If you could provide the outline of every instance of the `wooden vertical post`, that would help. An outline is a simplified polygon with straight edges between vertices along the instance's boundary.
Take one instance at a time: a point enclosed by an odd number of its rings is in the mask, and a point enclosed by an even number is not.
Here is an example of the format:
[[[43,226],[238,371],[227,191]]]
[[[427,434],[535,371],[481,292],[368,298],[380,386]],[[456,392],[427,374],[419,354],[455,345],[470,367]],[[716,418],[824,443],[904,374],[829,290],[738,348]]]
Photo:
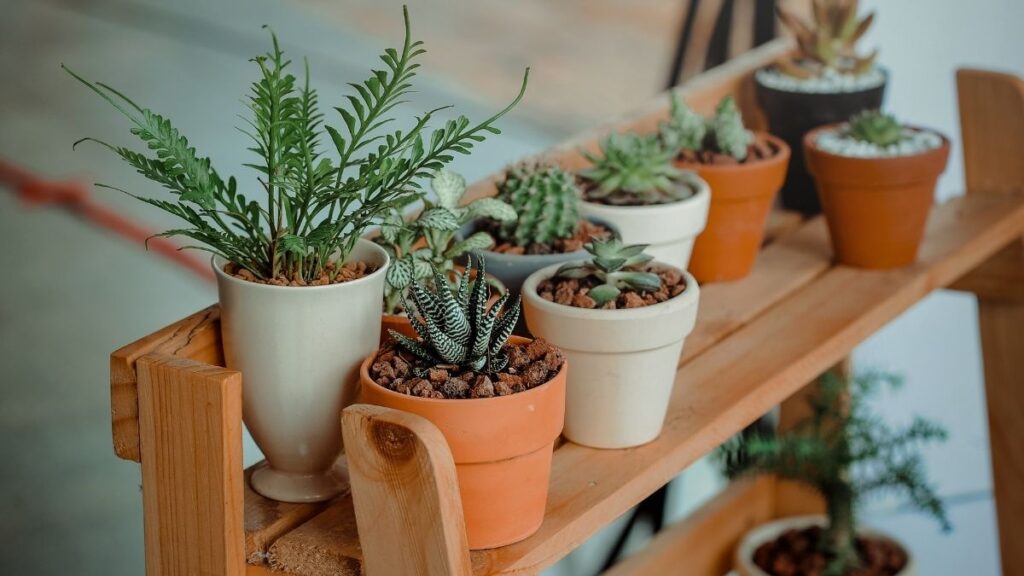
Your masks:
[[[244,576],[243,495],[241,385],[241,373],[163,354],[150,354],[138,359],[139,420],[143,487],[145,556],[147,576]]]
[[[343,410],[342,425],[356,519],[366,572],[370,576],[398,576],[413,574],[468,576],[471,570],[459,489],[453,460],[443,435],[433,424],[417,415],[375,406],[357,404]]]
[[[965,279],[961,286],[977,290],[979,302],[979,321],[983,355],[995,500],[1000,539],[1002,571],[1006,576],[1024,576],[1024,547],[1020,547],[1020,537],[1024,530],[1024,424],[1024,301],[1021,297],[1024,272],[1021,244],[1017,243],[1004,250]],[[957,72],[958,94],[967,190],[972,194],[1024,192],[1024,164],[1021,160],[1021,152],[1024,148],[1024,80],[1013,75],[965,69]]]

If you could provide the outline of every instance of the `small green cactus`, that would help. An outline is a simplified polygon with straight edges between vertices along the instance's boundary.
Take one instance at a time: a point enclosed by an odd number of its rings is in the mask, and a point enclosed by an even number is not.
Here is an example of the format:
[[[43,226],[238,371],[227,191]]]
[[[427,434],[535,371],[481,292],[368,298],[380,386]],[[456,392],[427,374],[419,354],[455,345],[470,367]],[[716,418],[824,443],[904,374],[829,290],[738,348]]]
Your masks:
[[[524,247],[535,243],[550,245],[556,240],[573,237],[579,218],[578,204],[580,193],[573,175],[554,165],[537,163],[531,164],[522,163],[509,169],[504,180],[498,186],[497,198],[511,205],[517,214],[517,220],[502,224],[497,233],[500,240]]]
[[[653,292],[661,289],[661,278],[656,274],[638,269],[653,258],[643,252],[648,245],[626,245],[616,237],[601,240],[596,239],[586,244],[585,249],[594,257],[588,261],[566,263],[555,272],[555,278],[581,279],[593,276],[603,283],[590,289],[587,295],[595,301],[598,307],[616,299],[624,288],[645,292]]]
[[[749,145],[754,141],[753,133],[746,129],[743,123],[741,114],[732,95],[724,97],[717,106],[715,115],[707,119],[690,109],[681,98],[677,92],[673,92],[672,97],[670,120],[661,124],[659,134],[663,145],[678,152],[683,150],[698,151],[708,149],[731,156],[742,162],[746,159]]]
[[[677,168],[672,164],[678,150],[664,145],[657,134],[645,135],[626,133],[609,135],[601,144],[602,156],[584,152],[584,156],[592,163],[592,167],[579,172],[580,176],[594,183],[595,187],[587,191],[587,198],[613,205],[647,205],[669,203],[683,200],[692,196],[698,186],[696,174]]]
[[[671,97],[671,111],[669,121],[662,123],[659,129],[662,141],[666,147],[678,150],[702,150],[708,130],[707,122],[703,116],[695,112],[685,104],[678,92],[673,91]]]
[[[411,286],[412,302],[403,303],[411,323],[420,339],[415,339],[404,336],[392,330],[390,334],[398,346],[433,366],[448,366],[463,370],[473,370],[491,374],[499,372],[507,366],[509,360],[504,348],[520,315],[520,301],[518,297],[511,307],[504,309],[509,299],[508,292],[488,309],[486,304],[490,294],[487,282],[470,282],[474,262],[470,257],[466,273],[462,275],[454,293],[450,290],[440,272],[435,269],[433,286],[416,280]],[[483,259],[478,259],[477,277],[483,278],[486,273]]]
[[[785,58],[777,64],[780,71],[795,78],[807,78],[820,77],[827,69],[841,73],[859,75],[871,70],[877,58],[877,50],[862,58],[856,54],[856,45],[872,24],[875,13],[870,13],[862,19],[858,19],[858,0],[812,0],[814,19],[813,25],[806,24],[801,19],[778,6],[777,11],[780,21],[793,33],[799,48],[799,54],[795,59]]]
[[[740,161],[746,160],[748,148],[754,139],[753,133],[745,128],[740,112],[732,96],[725,96],[718,105],[714,116],[709,121],[709,131],[713,136],[715,145],[719,152],[731,156]]]
[[[857,140],[870,143],[883,148],[898,144],[904,139],[902,126],[893,115],[883,113],[879,110],[867,110],[853,116],[849,123],[848,135]]]

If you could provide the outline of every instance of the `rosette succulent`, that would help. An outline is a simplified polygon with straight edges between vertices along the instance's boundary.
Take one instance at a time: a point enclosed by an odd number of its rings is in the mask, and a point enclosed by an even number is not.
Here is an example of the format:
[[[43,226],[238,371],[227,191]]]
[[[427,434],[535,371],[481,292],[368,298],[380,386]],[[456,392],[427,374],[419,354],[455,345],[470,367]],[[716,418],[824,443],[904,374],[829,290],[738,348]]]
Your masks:
[[[696,174],[677,168],[672,164],[678,149],[664,146],[658,134],[642,135],[631,133],[609,135],[601,144],[601,156],[584,151],[584,156],[592,163],[591,167],[580,172],[580,176],[594,184],[586,193],[588,199],[614,205],[645,205],[669,203],[683,200],[692,196],[698,186]]]
[[[556,240],[573,237],[579,218],[578,202],[580,193],[573,175],[552,164],[534,163],[524,163],[512,167],[506,173],[505,179],[497,185],[497,198],[511,205],[517,214],[517,219],[501,225],[497,232],[501,240],[513,243],[518,246],[525,246],[535,243],[549,245]]]
[[[669,121],[662,123],[659,129],[659,135],[664,146],[675,150],[677,154],[683,150],[699,151],[707,149],[731,156],[740,161],[746,160],[748,148],[754,140],[753,133],[745,128],[740,111],[733,97],[728,95],[720,101],[713,117],[705,118],[689,108],[677,93],[673,93]]]
[[[877,58],[877,50],[866,56],[857,56],[856,45],[873,23],[874,13],[858,19],[858,0],[812,0],[814,19],[813,24],[808,24],[782,8],[777,8],[779,19],[794,36],[798,44],[799,54],[794,58],[786,58],[777,63],[779,70],[788,75],[798,78],[808,78],[819,77],[829,70],[844,74],[860,75],[871,70]]]
[[[651,261],[652,257],[644,253],[647,245],[626,245],[617,237],[588,242],[584,247],[592,256],[591,260],[564,264],[555,273],[556,278],[580,279],[594,277],[603,283],[588,290],[587,295],[595,301],[598,307],[616,299],[624,288],[642,292],[653,292],[661,289],[661,279],[657,274],[642,270],[641,266]]]
[[[852,117],[849,123],[848,135],[857,140],[870,143],[882,147],[887,147],[900,143],[904,138],[903,129],[898,120],[892,115],[884,113],[879,110],[866,110]]]

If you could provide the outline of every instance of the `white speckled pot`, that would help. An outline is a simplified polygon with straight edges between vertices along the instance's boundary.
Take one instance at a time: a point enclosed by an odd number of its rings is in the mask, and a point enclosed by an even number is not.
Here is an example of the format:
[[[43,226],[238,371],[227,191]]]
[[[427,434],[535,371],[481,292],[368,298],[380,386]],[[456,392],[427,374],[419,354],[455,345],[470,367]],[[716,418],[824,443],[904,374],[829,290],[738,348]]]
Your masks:
[[[761,525],[751,530],[744,536],[736,550],[735,557],[735,571],[738,576],[771,576],[753,563],[753,554],[761,545],[775,539],[784,532],[791,529],[801,529],[813,526],[825,526],[827,521],[825,516],[818,515],[783,518]],[[896,576],[916,576],[917,572],[913,556],[904,544],[891,536],[876,530],[868,529],[861,529],[860,533],[867,536],[888,540],[897,544],[907,553],[908,561],[907,566]]]
[[[700,182],[700,187],[693,196],[679,202],[642,206],[616,206],[583,201],[579,204],[581,216],[590,220],[607,222],[617,229],[626,244],[650,244],[646,252],[661,262],[686,270],[696,237],[703,231],[707,221],[711,192],[706,182],[701,179],[694,179]]]
[[[699,299],[699,288],[695,279],[685,271],[686,287],[683,293],[662,303],[633,309],[609,310],[584,309],[555,303],[540,298],[537,293],[537,284],[553,275],[560,266],[556,265],[539,270],[527,278],[522,289],[524,312],[529,331],[560,348],[573,368],[568,375],[564,434],[570,441],[597,448],[623,448],[641,445],[656,439],[662,429],[684,341],[695,325]]]
[[[257,492],[271,499],[289,502],[312,502],[325,500],[337,495],[344,485],[335,465],[342,451],[340,417],[343,405],[354,400],[358,392],[359,364],[377,348],[381,326],[381,304],[388,257],[383,249],[367,240],[360,240],[349,258],[375,266],[378,270],[361,279],[326,286],[304,287],[271,286],[246,281],[225,273],[220,259],[214,259],[221,309],[221,329],[227,367],[243,372],[243,417],[246,425],[268,462],[253,472],[250,483]]]

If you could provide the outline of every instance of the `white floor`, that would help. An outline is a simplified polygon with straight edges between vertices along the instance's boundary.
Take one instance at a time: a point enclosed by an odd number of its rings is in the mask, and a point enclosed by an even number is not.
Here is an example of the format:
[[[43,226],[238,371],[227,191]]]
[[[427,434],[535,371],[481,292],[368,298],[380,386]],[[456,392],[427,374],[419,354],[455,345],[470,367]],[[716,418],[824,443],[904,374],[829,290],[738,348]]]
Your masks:
[[[0,574],[133,576],[142,573],[142,527],[138,466],[115,459],[110,446],[106,357],[114,348],[210,303],[215,297],[212,287],[160,259],[54,209],[23,207],[10,194],[0,193],[0,455],[5,464],[0,472]],[[144,193],[153,189],[95,146],[71,152],[71,142],[87,134],[128,143],[127,126],[107,106],[60,71],[62,61],[91,78],[105,80],[173,119],[228,174],[242,162],[243,138],[232,115],[254,74],[245,59],[268,46],[258,25],[271,21],[292,55],[310,54],[326,104],[385,46],[351,31],[325,27],[295,4],[259,0],[248,4],[104,0],[86,5],[69,0],[7,0],[0,30],[0,156],[54,178],[77,177],[130,185]],[[909,407],[946,424],[953,434],[949,443],[928,453],[929,466],[943,494],[949,499],[956,531],[945,537],[923,518],[885,501],[870,504],[867,520],[904,536],[922,560],[922,575],[999,574],[973,299],[941,292],[924,301],[858,350],[857,364],[892,369],[908,375],[906,390],[878,407],[893,419],[905,418]],[[971,62],[1024,72],[1024,43],[1013,28],[1024,19],[1024,3],[1002,0],[967,3],[927,0],[888,0],[869,43],[884,45],[882,61],[894,72],[890,104],[901,116],[957,134],[952,67]],[[504,125],[506,133],[457,165],[471,180],[562,137],[512,117]],[[461,111],[479,117],[492,109],[457,93],[455,87],[425,72],[416,108],[454,101]],[[692,506],[716,485],[706,467],[687,478],[680,508]],[[130,199],[96,191],[107,202],[159,228],[169,220]],[[558,570],[563,574],[590,574],[599,554],[583,553]],[[954,163],[941,184],[943,197],[960,188],[962,170]],[[395,43],[402,33],[396,13]],[[258,456],[247,444],[247,461]]]

